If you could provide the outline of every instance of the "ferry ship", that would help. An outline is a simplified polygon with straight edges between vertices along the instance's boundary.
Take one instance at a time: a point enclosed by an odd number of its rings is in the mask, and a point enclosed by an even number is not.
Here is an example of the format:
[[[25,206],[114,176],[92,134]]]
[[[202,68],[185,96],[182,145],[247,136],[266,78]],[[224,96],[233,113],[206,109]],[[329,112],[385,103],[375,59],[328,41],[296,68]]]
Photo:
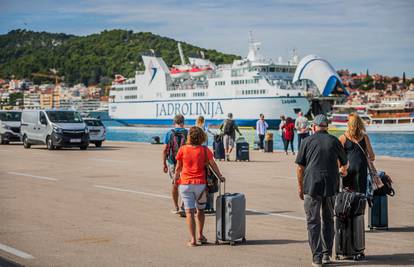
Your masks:
[[[111,88],[109,99],[109,115],[112,119],[127,125],[171,125],[174,115],[179,113],[185,116],[187,124],[193,124],[198,116],[203,115],[208,125],[218,125],[226,118],[228,113],[232,113],[239,126],[255,126],[260,113],[264,114],[267,121],[272,128],[277,128],[280,122],[280,115],[295,118],[299,110],[305,114],[309,111],[310,105],[306,95],[307,90],[312,90],[312,85],[304,80],[293,84],[292,79],[298,64],[298,57],[294,56],[290,61],[283,63],[280,57],[277,63],[263,58],[259,52],[260,44],[249,37],[249,51],[247,57],[240,60],[236,60],[231,64],[216,65],[208,59],[202,58],[190,58],[186,64],[180,44],[178,46],[181,60],[181,64],[169,68],[163,59],[152,52],[141,56],[146,70],[142,72],[137,71],[134,78],[126,79],[118,74]]]
[[[347,127],[348,115],[352,112],[357,113],[365,123],[365,128],[368,133],[383,132],[391,133],[414,132],[414,102],[409,102],[403,101],[394,105],[385,104],[363,105],[356,106],[348,105],[333,105],[333,112],[331,118],[331,123],[330,130],[337,131],[345,131]]]

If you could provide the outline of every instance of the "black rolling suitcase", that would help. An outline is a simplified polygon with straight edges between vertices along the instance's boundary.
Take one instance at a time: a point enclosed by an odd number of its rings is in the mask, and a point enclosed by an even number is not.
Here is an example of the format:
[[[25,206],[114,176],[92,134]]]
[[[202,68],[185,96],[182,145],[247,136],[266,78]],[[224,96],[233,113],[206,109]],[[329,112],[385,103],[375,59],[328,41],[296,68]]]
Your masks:
[[[247,142],[246,141],[244,137],[239,137],[236,142],[236,161],[249,161],[249,143]]]
[[[270,141],[264,141],[264,152],[267,152],[272,153],[273,151],[273,140],[268,140]]]
[[[351,257],[355,260],[360,260],[365,258],[365,233],[364,216],[366,205],[366,198],[364,194],[346,191],[338,193],[335,203],[335,245],[336,259],[347,258]]]
[[[368,215],[368,226],[372,232],[373,228],[374,229],[388,230],[388,199],[387,195],[374,195],[373,198],[372,203],[372,207],[369,208]]]
[[[224,160],[225,158],[225,151],[222,136],[220,135],[215,135],[214,137],[213,146],[214,158],[218,160]]]

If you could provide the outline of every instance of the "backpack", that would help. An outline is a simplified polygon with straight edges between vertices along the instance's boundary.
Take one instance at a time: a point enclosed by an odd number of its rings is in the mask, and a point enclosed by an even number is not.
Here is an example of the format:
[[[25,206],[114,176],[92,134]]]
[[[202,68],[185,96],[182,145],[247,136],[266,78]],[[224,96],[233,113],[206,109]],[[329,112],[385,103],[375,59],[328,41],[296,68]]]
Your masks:
[[[226,135],[233,135],[235,130],[234,125],[234,121],[232,120],[227,119],[224,123],[223,132]]]
[[[187,130],[183,131],[177,131],[173,129],[172,128],[171,132],[168,145],[168,150],[167,159],[175,165],[177,161],[176,160],[176,156],[180,147],[184,145],[186,141],[187,135]]]

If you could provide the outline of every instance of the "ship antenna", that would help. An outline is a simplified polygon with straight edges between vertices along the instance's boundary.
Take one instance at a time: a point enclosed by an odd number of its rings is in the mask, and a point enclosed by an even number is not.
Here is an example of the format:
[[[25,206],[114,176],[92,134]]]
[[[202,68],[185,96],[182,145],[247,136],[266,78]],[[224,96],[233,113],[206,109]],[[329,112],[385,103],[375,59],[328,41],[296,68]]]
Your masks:
[[[183,51],[181,45],[180,41],[179,43],[178,41],[178,48],[181,61],[181,64],[184,65],[185,65],[185,61]]]

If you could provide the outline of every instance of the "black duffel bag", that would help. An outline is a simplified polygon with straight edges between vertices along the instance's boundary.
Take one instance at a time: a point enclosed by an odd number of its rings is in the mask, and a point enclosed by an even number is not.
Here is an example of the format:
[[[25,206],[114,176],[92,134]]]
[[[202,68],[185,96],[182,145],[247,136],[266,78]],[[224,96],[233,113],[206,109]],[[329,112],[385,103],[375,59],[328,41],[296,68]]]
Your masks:
[[[346,188],[337,194],[335,200],[335,205],[334,210],[335,216],[339,218],[340,220],[345,221],[353,217],[365,214],[366,202],[366,198],[364,194],[353,192]]]
[[[392,196],[396,195],[395,194],[395,191],[392,186],[392,180],[389,175],[382,171],[379,171],[378,174],[381,180],[384,185],[381,187],[374,190],[374,195],[383,196],[387,195]]]

